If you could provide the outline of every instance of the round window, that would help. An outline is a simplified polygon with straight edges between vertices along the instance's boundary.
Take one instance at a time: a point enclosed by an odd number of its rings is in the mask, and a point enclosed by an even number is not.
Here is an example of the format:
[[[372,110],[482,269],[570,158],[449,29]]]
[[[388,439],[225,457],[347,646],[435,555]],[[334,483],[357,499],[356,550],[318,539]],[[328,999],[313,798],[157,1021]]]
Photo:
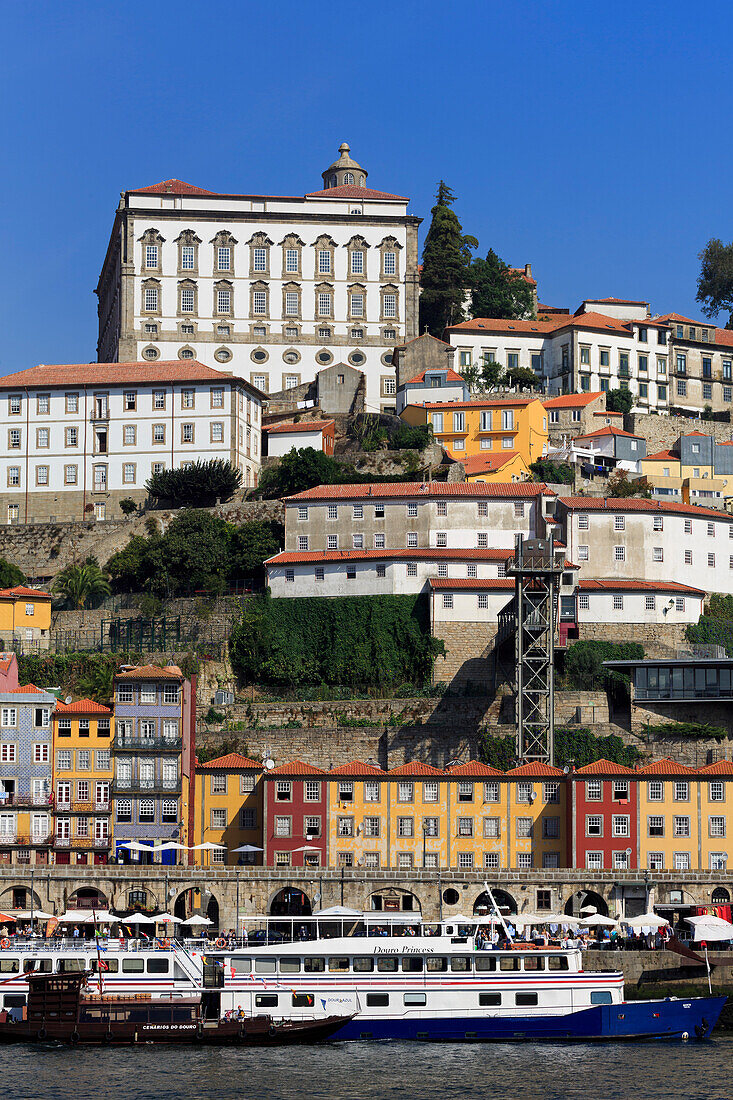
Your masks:
[[[188,348],[184,348],[179,351],[179,358],[184,359],[194,359],[194,351]]]
[[[332,360],[332,356],[330,352],[324,350],[320,352],[316,356],[318,362],[322,364],[329,364]]]
[[[231,359],[232,355],[228,348],[220,348],[215,353],[215,357],[217,361],[222,363],[227,362]]]
[[[159,354],[158,350],[154,347],[149,347],[144,350],[143,355],[145,359],[150,360],[154,360],[158,358]]]
[[[265,350],[261,349],[257,349],[252,352],[251,356],[252,360],[258,363],[262,363],[268,360],[268,354]]]
[[[392,354],[388,352],[383,354],[381,358],[381,362],[386,366],[393,366],[392,359]]]
[[[357,366],[362,365],[366,361],[366,357],[363,353],[359,351],[355,351],[349,356],[349,360],[352,364]]]
[[[459,893],[454,887],[446,888],[443,893],[443,901],[448,905],[454,905],[458,903],[459,899]]]

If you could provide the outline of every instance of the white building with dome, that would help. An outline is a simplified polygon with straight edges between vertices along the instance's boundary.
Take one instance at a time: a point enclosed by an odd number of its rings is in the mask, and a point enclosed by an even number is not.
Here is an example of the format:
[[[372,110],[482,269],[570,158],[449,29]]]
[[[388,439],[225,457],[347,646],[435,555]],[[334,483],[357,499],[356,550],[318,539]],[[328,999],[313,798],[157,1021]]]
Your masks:
[[[417,236],[420,219],[407,213],[408,198],[366,187],[368,172],[351,157],[348,144],[341,144],[338,159],[323,172],[323,188],[298,197],[216,193],[175,179],[122,192],[97,288],[99,317],[98,358],[100,362],[195,360],[214,368],[231,371],[265,393],[275,393],[313,380],[320,368],[343,362],[365,372],[367,411],[392,411],[395,406],[395,373],[391,361],[393,347],[418,336],[419,273]]]

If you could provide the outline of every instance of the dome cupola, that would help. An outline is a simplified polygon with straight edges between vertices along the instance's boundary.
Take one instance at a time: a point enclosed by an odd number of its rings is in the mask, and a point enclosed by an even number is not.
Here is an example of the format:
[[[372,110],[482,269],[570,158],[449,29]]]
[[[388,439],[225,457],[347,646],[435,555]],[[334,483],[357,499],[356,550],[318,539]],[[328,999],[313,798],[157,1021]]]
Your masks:
[[[339,159],[334,162],[322,173],[324,189],[349,185],[361,187],[366,187],[367,171],[350,157],[350,146],[345,142],[339,146]]]

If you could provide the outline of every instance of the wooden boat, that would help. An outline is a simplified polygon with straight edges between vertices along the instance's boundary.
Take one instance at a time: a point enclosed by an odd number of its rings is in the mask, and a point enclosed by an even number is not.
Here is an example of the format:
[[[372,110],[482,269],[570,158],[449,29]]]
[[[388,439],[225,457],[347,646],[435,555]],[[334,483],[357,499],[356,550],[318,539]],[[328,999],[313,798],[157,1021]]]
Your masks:
[[[28,1001],[20,1019],[7,1011],[0,1012],[0,1043],[57,1041],[71,1044],[128,1045],[143,1043],[208,1044],[236,1044],[256,1046],[275,1046],[326,1041],[349,1020],[352,1016],[330,1016],[316,1019],[276,1020],[269,1015],[209,1017],[205,993],[195,996],[154,999],[148,993],[119,996],[85,992],[88,972],[62,974],[32,974],[28,976],[29,990]]]

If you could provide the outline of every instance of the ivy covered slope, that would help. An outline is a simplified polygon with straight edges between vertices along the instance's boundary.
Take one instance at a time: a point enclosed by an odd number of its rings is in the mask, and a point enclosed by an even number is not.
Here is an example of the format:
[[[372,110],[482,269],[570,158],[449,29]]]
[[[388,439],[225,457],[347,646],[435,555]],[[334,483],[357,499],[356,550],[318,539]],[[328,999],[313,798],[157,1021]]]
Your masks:
[[[631,768],[642,759],[642,753],[635,746],[626,744],[617,734],[599,737],[586,728],[557,728],[555,734],[555,762],[557,766],[580,768],[597,760],[605,759]],[[482,730],[480,741],[481,759],[491,766],[507,771],[516,765],[516,740],[513,734],[500,737],[491,736],[487,730]]]
[[[430,635],[427,596],[394,596],[274,599],[266,595],[245,601],[241,621],[234,626],[230,640],[231,661],[240,681],[287,686],[323,684],[332,685],[385,686],[408,682],[419,684],[430,680],[434,658],[444,653],[443,644]]]
[[[697,624],[689,624],[686,630],[686,638],[693,643],[712,644],[723,646],[728,656],[733,656],[733,596],[727,596],[712,593]]]

